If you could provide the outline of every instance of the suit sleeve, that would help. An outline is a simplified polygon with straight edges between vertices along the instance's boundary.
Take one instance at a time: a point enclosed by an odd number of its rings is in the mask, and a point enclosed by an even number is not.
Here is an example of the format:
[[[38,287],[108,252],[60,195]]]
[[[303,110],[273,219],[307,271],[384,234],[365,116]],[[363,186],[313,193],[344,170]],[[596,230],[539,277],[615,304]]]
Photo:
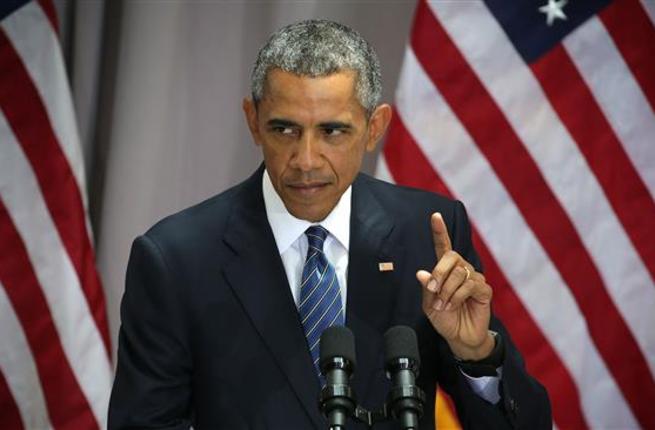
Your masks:
[[[154,241],[147,236],[141,236],[133,243],[127,271],[125,292],[121,304],[121,326],[119,334],[118,365],[110,402],[108,424],[109,430],[140,428],[163,429],[187,429],[191,426],[189,417],[191,392],[190,387],[191,364],[188,333],[184,302],[173,275],[169,271],[161,250]]]
[[[445,368],[448,375],[440,376],[439,382],[454,400],[460,420],[464,428],[509,428],[532,429],[552,429],[552,424],[550,403],[546,391],[542,385],[527,373],[523,359],[502,322],[493,315],[489,326],[503,337],[505,351],[504,351],[503,374],[500,386],[501,401],[496,405],[492,405],[473,392],[468,382],[454,363],[451,353],[445,342],[440,345],[440,353],[443,362],[448,363]],[[454,249],[475,267],[478,271],[482,271],[482,264],[472,244],[470,225],[463,205],[457,201],[449,228]]]

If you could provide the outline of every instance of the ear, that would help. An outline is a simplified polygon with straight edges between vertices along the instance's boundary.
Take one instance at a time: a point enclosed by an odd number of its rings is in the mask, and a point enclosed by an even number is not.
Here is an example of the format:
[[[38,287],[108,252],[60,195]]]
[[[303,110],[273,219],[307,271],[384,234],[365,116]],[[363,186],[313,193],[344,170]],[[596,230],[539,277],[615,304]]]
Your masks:
[[[378,143],[386,131],[390,122],[392,115],[392,109],[390,105],[386,104],[380,104],[374,111],[369,119],[368,138],[366,149],[369,152],[374,151]]]
[[[257,117],[257,109],[254,101],[250,98],[243,98],[242,106],[247,124],[256,145],[260,145],[261,140],[260,135]]]

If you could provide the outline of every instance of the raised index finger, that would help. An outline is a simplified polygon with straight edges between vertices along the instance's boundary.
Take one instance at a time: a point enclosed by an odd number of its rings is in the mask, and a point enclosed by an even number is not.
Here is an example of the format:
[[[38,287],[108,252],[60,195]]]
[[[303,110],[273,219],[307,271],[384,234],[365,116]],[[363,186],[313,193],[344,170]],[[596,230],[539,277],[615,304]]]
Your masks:
[[[434,246],[438,261],[447,252],[452,250],[452,247],[447,228],[441,214],[438,212],[434,212],[431,217],[431,226]]]

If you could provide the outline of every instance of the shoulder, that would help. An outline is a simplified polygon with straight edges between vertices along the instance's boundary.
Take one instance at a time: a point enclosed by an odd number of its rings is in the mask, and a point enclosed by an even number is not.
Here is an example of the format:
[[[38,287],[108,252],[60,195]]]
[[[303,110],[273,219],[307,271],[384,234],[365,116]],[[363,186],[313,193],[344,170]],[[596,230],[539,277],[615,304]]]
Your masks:
[[[383,207],[397,218],[414,217],[424,217],[435,212],[441,212],[445,219],[453,218],[457,216],[459,211],[464,209],[461,202],[440,194],[415,188],[393,184],[377,179],[365,174],[360,174],[357,179],[357,185],[368,190]]]
[[[239,206],[247,198],[251,184],[249,179],[199,203],[163,218],[146,231],[145,235],[154,241],[163,245],[168,244],[201,243],[212,237],[220,237],[226,229],[228,222],[235,207]]]
[[[430,219],[431,215],[436,212],[441,213],[447,227],[453,248],[478,269],[482,269],[480,261],[473,247],[471,240],[472,230],[464,205],[459,201],[437,193],[392,184],[364,175],[358,175],[357,186],[364,191],[360,195],[370,194],[386,216],[390,218],[395,226],[396,236],[411,238],[413,244],[421,243],[425,249],[433,253]]]

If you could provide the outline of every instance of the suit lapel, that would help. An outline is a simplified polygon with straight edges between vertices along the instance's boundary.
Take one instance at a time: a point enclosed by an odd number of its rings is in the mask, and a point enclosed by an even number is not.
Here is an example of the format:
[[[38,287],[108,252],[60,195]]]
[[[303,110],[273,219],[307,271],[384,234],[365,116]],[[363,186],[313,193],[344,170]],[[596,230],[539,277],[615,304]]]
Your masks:
[[[243,186],[230,219],[230,227],[224,239],[228,246],[235,251],[235,257],[222,269],[227,281],[242,304],[267,347],[287,378],[298,399],[317,428],[325,427],[325,421],[317,409],[318,383],[307,347],[304,334],[271,229],[266,216],[261,187],[262,167]],[[351,215],[346,322],[355,335],[358,365],[353,382],[354,390],[363,400],[374,378],[383,378],[382,335],[392,321],[395,272],[381,272],[378,265],[382,262],[398,262],[403,251],[388,240],[394,227],[391,218],[370,190],[365,178],[360,177],[354,182]]]
[[[319,385],[311,360],[303,331],[274,238],[267,219],[262,194],[261,183],[262,167],[244,185],[240,198],[235,199],[245,204],[235,206],[230,221],[230,228],[225,237],[226,244],[235,251],[235,257],[223,270],[225,277],[245,309],[264,342],[288,380],[298,399],[317,428],[324,427],[324,421],[317,408]]]
[[[394,283],[395,276],[393,271],[380,271],[379,263],[392,262],[398,263],[396,256],[402,255],[402,249],[392,247],[389,238],[394,227],[390,217],[371,191],[366,178],[361,176],[353,184],[353,198],[351,217],[351,237],[349,255],[347,303],[346,323],[355,334],[358,365],[353,382],[356,393],[364,399],[373,379],[384,377],[382,352],[383,348],[383,333],[390,324],[393,309]]]

